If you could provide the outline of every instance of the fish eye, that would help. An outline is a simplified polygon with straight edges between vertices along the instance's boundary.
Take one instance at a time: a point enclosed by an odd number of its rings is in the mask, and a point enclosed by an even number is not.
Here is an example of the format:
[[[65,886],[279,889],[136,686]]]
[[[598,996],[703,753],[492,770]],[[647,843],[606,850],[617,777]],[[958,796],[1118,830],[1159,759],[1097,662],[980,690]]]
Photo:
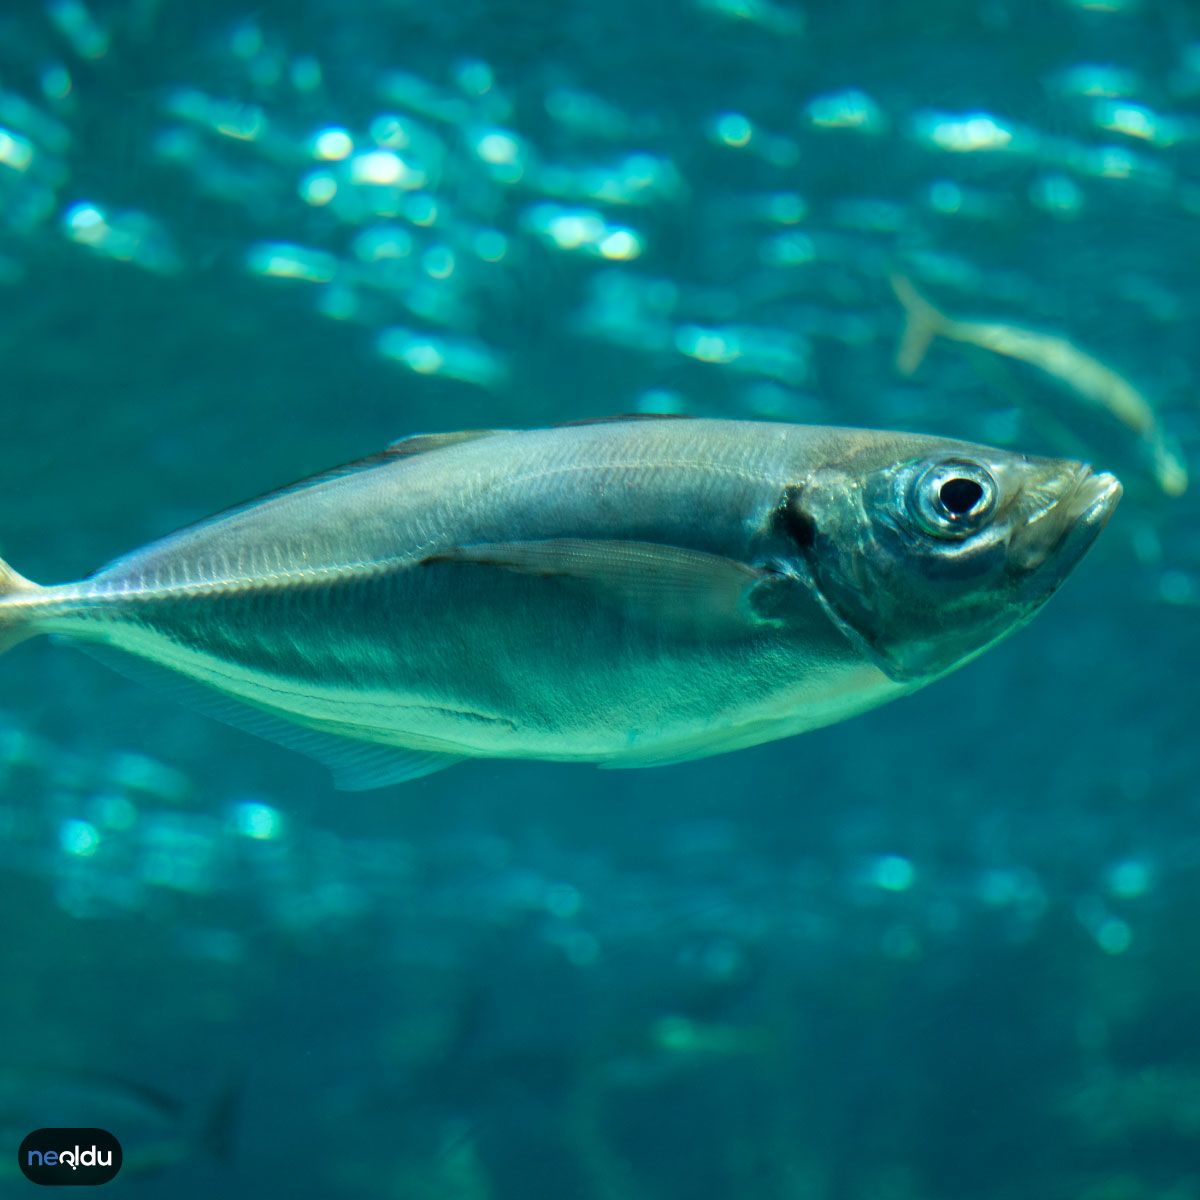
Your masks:
[[[981,528],[994,510],[997,496],[997,486],[991,474],[979,464],[967,460],[953,459],[934,463],[918,475],[913,485],[910,499],[920,523],[927,532],[939,537],[958,538],[968,536]]]

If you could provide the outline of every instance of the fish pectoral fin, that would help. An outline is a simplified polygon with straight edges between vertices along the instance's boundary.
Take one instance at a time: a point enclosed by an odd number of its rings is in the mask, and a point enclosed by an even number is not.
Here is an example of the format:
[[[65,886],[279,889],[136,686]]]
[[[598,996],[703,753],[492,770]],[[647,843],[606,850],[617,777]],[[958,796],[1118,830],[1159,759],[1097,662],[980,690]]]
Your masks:
[[[765,622],[752,611],[749,594],[766,576],[764,572],[729,558],[705,552],[651,542],[577,539],[548,539],[544,540],[478,544],[456,547],[423,560],[427,563],[450,562],[479,565],[586,586],[596,594],[626,606],[639,615],[714,632],[740,633]]]
[[[456,764],[463,756],[403,748],[343,736],[295,724],[285,718],[239,700],[157,664],[135,656],[105,643],[80,641],[78,647],[122,675],[170,695],[179,702],[217,720],[315,759],[331,771],[335,788],[348,791],[366,790],[412,780]]]

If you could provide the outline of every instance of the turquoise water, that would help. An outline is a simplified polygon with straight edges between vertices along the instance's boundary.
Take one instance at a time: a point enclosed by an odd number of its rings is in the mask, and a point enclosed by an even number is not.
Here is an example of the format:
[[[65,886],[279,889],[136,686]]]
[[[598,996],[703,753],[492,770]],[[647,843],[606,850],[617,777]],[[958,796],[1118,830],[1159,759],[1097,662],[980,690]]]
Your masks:
[[[1025,1200],[1180,1200],[1200,1196],[1199,748],[1200,538],[1195,492],[1166,496],[1137,435],[1028,367],[938,343],[911,379],[893,369],[902,316],[886,276],[901,269],[948,312],[1064,336],[1133,382],[1196,472],[1200,221],[1200,9],[1164,0],[792,3],[746,0],[681,3],[195,5],[92,1],[13,7],[0,16],[0,295],[7,434],[0,442],[0,553],[31,579],[66,580],[177,526],[415,431],[538,424],[636,410],[923,430],[1092,461],[1124,479],[1126,499],[1085,563],[1027,630],[915,697],[837,727],[734,755],[644,772],[481,761],[380,793],[338,794],[309,762],[164,702],[64,647],[30,641],[0,662],[0,869],[7,947],[0,999],[0,1125],[12,1148],[35,1126],[68,1123],[39,1080],[107,1079],[87,1111],[125,1144],[114,1194],[485,1200]],[[158,1123],[125,1112],[137,1093]]]

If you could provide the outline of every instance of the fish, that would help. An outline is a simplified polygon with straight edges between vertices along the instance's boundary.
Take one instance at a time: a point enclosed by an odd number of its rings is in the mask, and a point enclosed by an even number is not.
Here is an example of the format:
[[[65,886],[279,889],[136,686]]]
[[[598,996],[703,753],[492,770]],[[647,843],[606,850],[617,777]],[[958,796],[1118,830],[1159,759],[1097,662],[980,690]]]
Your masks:
[[[233,1156],[241,1089],[241,1078],[232,1078],[211,1095],[201,1110],[194,1111],[166,1091],[136,1078],[99,1070],[28,1068],[7,1065],[0,1069],[0,1133],[8,1144],[18,1146],[24,1136],[39,1128],[102,1128],[115,1135],[122,1148],[121,1174],[125,1179],[149,1177],[205,1154],[227,1164]],[[19,1178],[15,1161],[9,1169],[0,1169],[0,1183]]]
[[[1117,478],[1076,461],[1027,456],[949,439],[909,433],[641,414],[530,430],[490,430],[418,435],[219,514],[133,551],[79,582],[40,587],[0,564],[0,651],[46,632],[220,719],[309,755],[330,768],[339,789],[366,789],[420,777],[466,758],[592,762],[608,768],[662,765],[740,749],[837,722],[922,687],[970,660],[1029,620],[1071,572],[1109,518],[1122,492]]]
[[[586,1058],[585,1088],[602,1093],[662,1087],[681,1076],[739,1062],[768,1060],[779,1054],[781,1047],[776,1031],[766,1026],[698,1020],[681,1014],[667,1013],[625,1032],[625,1036],[603,1046],[603,1052]]]
[[[942,312],[920,293],[907,277],[893,272],[888,279],[905,312],[905,322],[895,361],[897,372],[908,377],[917,371],[935,337],[969,345],[1026,363],[1065,385],[1073,396],[1084,405],[1106,412],[1135,434],[1145,453],[1156,484],[1167,497],[1182,497],[1188,486],[1187,466],[1180,446],[1163,425],[1148,398],[1124,377],[1065,338],[1004,323],[953,319]]]

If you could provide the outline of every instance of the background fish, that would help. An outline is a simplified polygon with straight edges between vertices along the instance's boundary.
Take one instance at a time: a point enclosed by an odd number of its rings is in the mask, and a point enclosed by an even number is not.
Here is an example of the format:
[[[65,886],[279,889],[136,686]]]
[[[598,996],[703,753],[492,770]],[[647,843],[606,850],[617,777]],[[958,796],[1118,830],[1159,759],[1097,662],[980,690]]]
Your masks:
[[[905,312],[905,325],[894,365],[902,375],[911,375],[918,369],[935,337],[974,347],[1028,364],[1063,385],[1081,406],[1109,414],[1136,437],[1153,480],[1165,495],[1178,498],[1186,492],[1188,481],[1187,466],[1180,446],[1167,430],[1149,400],[1128,380],[1065,338],[1003,323],[953,319],[936,308],[903,275],[891,274],[889,281]],[[1023,402],[1033,409],[1045,408],[1032,397],[1024,397]]]
[[[80,1069],[56,1069],[45,1066],[18,1070],[7,1063],[0,1070],[0,1139],[17,1146],[34,1129],[49,1127],[83,1128],[104,1127],[122,1144],[123,1155],[120,1176],[126,1182],[134,1178],[156,1175],[176,1165],[208,1154],[225,1163],[232,1157],[241,1084],[237,1079],[214,1091],[201,1112],[154,1086],[116,1074]],[[14,1161],[6,1159],[0,1172],[0,1183],[17,1183],[21,1178]]]
[[[650,418],[595,422],[527,432],[496,431],[421,437],[232,510],[125,556],[80,583],[42,589],[8,571],[0,623],[10,643],[42,630],[70,639],[135,674],[176,672],[166,683],[198,707],[327,762],[342,787],[371,787],[427,773],[465,757],[520,757],[636,766],[669,763],[748,746],[841,720],[922,685],[965,662],[1033,615],[1090,546],[1120,498],[1119,482],[1076,462],[1040,459],[919,435],[737,422]]]

